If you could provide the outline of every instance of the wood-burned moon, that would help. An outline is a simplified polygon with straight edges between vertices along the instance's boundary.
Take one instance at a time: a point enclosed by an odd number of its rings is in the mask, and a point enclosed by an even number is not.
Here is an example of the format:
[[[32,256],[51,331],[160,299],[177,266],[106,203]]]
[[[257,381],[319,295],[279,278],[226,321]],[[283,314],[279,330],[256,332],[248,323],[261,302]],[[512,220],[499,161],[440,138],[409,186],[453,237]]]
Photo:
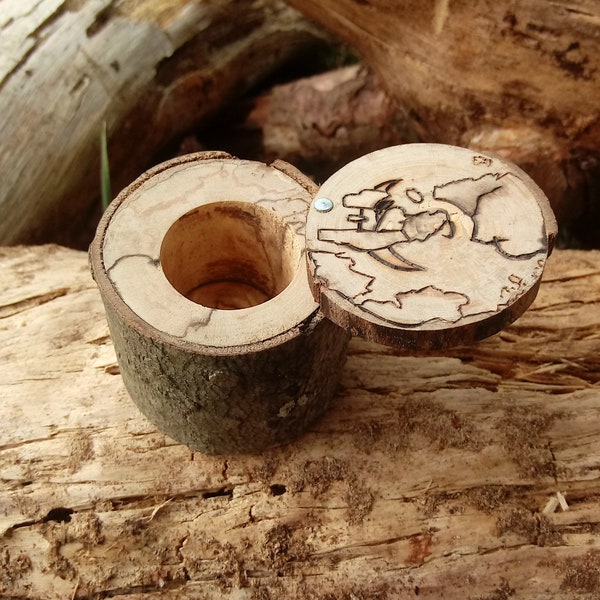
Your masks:
[[[311,208],[307,224],[307,244],[311,287],[325,314],[336,323],[373,341],[413,349],[443,348],[492,335],[522,314],[535,298],[542,273],[556,235],[556,222],[544,193],[520,168],[496,156],[439,144],[410,144],[388,148],[366,155],[345,166],[322,185]]]

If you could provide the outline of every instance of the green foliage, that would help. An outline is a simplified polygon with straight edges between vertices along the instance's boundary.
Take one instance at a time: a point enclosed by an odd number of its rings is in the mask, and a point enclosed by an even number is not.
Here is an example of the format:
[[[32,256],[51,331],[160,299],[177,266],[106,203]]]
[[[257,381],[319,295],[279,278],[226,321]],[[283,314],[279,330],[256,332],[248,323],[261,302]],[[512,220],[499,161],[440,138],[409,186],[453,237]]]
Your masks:
[[[102,126],[100,137],[100,168],[101,190],[102,208],[104,212],[112,200],[112,198],[110,175],[110,171],[107,142],[107,127],[105,121]]]

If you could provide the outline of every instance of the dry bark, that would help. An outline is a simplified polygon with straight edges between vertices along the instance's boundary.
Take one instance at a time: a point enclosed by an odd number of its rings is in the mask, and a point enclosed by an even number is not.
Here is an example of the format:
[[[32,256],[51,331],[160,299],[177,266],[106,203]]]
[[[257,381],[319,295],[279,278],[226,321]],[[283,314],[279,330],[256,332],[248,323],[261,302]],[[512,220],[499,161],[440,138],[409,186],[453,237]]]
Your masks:
[[[83,245],[89,243],[87,221],[97,219],[100,205],[99,178],[99,141],[102,122],[107,121],[114,193],[118,191],[158,160],[156,155],[183,133],[213,117],[225,105],[302,50],[313,47],[323,36],[296,12],[277,1],[221,0],[200,3],[188,0],[167,3],[157,0],[3,0],[0,18],[0,132],[3,151],[0,155],[0,206],[3,216],[0,225],[0,243],[11,244],[32,241],[54,241]]]
[[[403,128],[404,118],[371,70],[357,64],[337,69],[282,85],[274,86],[270,92],[257,99],[256,104],[247,119],[246,128],[261,128],[261,160],[268,162],[279,158],[290,162],[319,181],[323,181],[335,171],[360,156],[378,149],[411,141]]]
[[[586,185],[596,189],[599,176],[600,123],[597,98],[600,92],[600,39],[598,32],[600,5],[593,0],[538,2],[439,0],[435,2],[390,2],[386,0],[287,0],[294,6],[356,48],[379,76],[384,86],[398,102],[415,137],[426,142],[442,142],[498,152],[520,165],[542,186],[552,202],[560,221],[594,203],[594,190],[586,189]]]
[[[398,351],[353,339],[339,397],[324,418],[310,432],[291,445],[256,456],[209,457],[192,452],[156,431],[139,413],[124,391],[97,289],[89,276],[86,254],[54,246],[0,249],[0,411],[0,587],[3,598],[49,598],[126,597],[130,599],[235,598],[471,598],[589,598],[600,593],[598,533],[600,529],[600,419],[598,386],[600,370],[600,252],[557,251],[551,256],[539,296],[531,308],[509,329],[481,343],[436,356],[400,356]],[[561,492],[569,508],[561,510]]]

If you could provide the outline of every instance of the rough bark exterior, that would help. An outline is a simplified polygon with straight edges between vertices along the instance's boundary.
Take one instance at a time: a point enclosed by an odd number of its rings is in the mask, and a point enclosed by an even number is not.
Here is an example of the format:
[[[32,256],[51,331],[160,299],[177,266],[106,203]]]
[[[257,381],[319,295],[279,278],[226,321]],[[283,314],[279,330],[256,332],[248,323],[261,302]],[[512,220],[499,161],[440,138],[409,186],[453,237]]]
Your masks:
[[[4,216],[0,225],[0,243],[11,244],[32,241],[58,241],[83,247],[89,243],[89,222],[98,218],[100,207],[99,142],[102,122],[107,121],[111,172],[115,194],[158,159],[180,135],[212,117],[230,100],[237,97],[302,50],[319,43],[319,32],[296,12],[277,1],[221,0],[208,2],[143,0],[136,3],[128,0],[3,0],[0,18],[0,128],[3,151],[0,157],[0,170],[4,174],[0,188],[0,206]]]
[[[346,355],[348,334],[319,314],[315,314],[293,338],[267,350],[231,356],[213,356],[175,347],[144,335],[128,324],[106,303],[107,317],[125,385],[140,409],[160,430],[194,450],[212,454],[253,453],[291,441],[306,431],[327,408],[336,391]]]
[[[506,331],[481,343],[438,356],[403,356],[387,348],[353,339],[342,377],[343,389],[326,415],[295,443],[257,455],[213,457],[192,452],[152,428],[129,399],[119,374],[99,294],[89,275],[86,254],[53,246],[0,249],[0,411],[0,586],[2,597],[48,599],[107,597],[143,600],[298,598],[304,600],[336,598],[389,599],[501,599],[591,598],[598,594],[600,509],[599,494],[600,419],[598,385],[600,374],[600,253],[557,250],[550,259],[540,293],[532,307]],[[559,492],[564,496],[569,510],[561,510]]]
[[[521,166],[544,188],[558,214],[559,222],[595,202],[593,193],[585,185],[598,186],[600,126],[596,101],[600,92],[600,40],[598,33],[600,6],[593,0],[548,2],[443,0],[434,2],[374,0],[288,0],[292,5],[354,46],[373,68],[406,115],[406,125],[420,141],[448,143],[501,153]]]
[[[405,120],[404,116],[381,86],[372,71],[361,65],[352,65],[275,87],[266,95],[258,99],[254,110],[249,114],[247,126],[260,126],[263,158],[266,162],[279,158],[288,161],[309,174],[317,181],[323,181],[335,171],[359,156],[380,148],[407,142],[409,138],[403,127]]]

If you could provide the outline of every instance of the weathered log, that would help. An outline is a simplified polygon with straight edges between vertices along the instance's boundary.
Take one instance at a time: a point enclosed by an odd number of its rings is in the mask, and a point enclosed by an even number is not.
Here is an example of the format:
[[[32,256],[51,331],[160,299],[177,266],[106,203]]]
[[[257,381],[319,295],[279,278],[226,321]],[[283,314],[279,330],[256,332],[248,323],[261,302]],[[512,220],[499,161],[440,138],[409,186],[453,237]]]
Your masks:
[[[374,73],[363,65],[356,64],[298,80],[290,83],[275,86],[266,94],[257,99],[254,107],[248,116],[246,127],[259,128],[261,132],[262,152],[261,160],[268,162],[278,159],[287,160],[319,182],[324,180],[347,163],[369,152],[388,146],[392,146],[410,141],[408,134],[403,130],[404,116],[383,88]]]
[[[156,431],[139,413],[123,388],[97,288],[89,275],[86,254],[54,246],[0,249],[0,316],[0,586],[2,597],[51,599],[102,597],[146,599],[221,598],[459,598],[590,598],[600,593],[598,532],[600,528],[600,419],[598,386],[600,377],[600,252],[556,251],[550,259],[536,302],[513,326],[486,341],[439,356],[400,356],[398,351],[353,339],[339,397],[321,422],[294,444],[253,457],[209,457],[192,452]]]
[[[293,10],[277,1],[221,0],[200,3],[189,0],[167,3],[157,0],[84,0],[75,2],[67,0],[3,0],[0,18],[0,139],[3,151],[0,155],[0,206],[3,216],[0,225],[0,243],[11,244],[29,241],[56,241],[84,246],[89,243],[89,221],[97,220],[100,210],[99,169],[99,139],[102,123],[106,120],[110,139],[109,149],[114,191],[118,192],[158,159],[168,145],[183,133],[213,117],[226,104],[303,50],[314,47],[325,36]]]
[[[332,69],[285,83],[277,83],[267,90],[225,110],[217,121],[184,137],[180,143],[179,154],[185,154],[216,147],[235,155],[268,163],[284,159],[318,182],[322,182],[348,162],[375,150],[412,141],[403,127],[405,118],[390,96],[383,88],[372,70],[360,62]],[[343,58],[349,50],[344,46],[332,46],[327,52],[339,52]]]
[[[468,0],[390,3],[386,0],[287,0],[292,5],[358,49],[406,114],[406,125],[420,141],[447,143],[500,153],[521,166],[542,186],[552,203],[559,221],[597,205],[589,185],[596,189],[599,176],[600,123],[597,99],[600,94],[600,39],[599,35],[600,5],[593,0],[561,1],[549,3],[514,2],[507,0],[472,3]]]

